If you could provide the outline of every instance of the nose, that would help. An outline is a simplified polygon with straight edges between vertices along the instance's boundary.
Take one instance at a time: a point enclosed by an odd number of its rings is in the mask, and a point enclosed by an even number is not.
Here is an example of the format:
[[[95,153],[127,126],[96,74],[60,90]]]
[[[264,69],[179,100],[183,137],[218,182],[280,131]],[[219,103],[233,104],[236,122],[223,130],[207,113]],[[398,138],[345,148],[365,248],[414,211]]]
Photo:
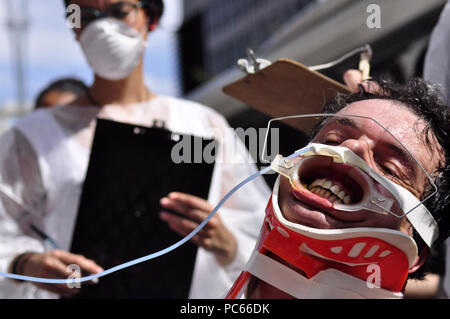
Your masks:
[[[346,140],[340,144],[340,146],[348,148],[361,158],[368,164],[373,168],[377,167],[375,165],[373,149],[373,144],[367,137],[363,136],[357,139],[350,139]]]

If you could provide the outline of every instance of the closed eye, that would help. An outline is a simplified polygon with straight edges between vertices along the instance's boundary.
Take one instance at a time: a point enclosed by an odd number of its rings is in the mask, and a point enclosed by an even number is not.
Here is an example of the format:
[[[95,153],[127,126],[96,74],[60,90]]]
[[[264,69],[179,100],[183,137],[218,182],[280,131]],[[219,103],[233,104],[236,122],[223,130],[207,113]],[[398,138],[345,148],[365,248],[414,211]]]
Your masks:
[[[322,144],[324,144],[334,146],[338,146],[342,143],[336,140],[331,140],[329,139],[322,142]]]
[[[399,178],[395,172],[388,167],[387,166],[378,164],[378,165],[380,169],[381,170],[388,175],[394,177],[398,179]]]

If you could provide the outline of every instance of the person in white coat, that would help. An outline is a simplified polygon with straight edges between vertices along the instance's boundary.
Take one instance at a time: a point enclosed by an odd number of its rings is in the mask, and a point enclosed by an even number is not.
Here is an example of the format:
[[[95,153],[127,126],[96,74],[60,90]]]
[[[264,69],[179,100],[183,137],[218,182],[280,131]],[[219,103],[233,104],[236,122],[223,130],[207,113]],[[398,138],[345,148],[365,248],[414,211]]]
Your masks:
[[[68,264],[78,264],[84,272],[91,274],[102,272],[103,268],[94,261],[69,252],[82,186],[87,168],[97,117],[140,125],[151,126],[155,119],[164,121],[169,130],[210,138],[212,131],[220,146],[218,151],[227,161],[215,162],[208,201],[188,194],[173,193],[162,199],[161,204],[164,208],[176,210],[181,216],[161,214],[161,218],[177,233],[184,235],[201,223],[225,194],[246,177],[256,172],[256,166],[250,162],[244,146],[229,131],[229,126],[221,115],[202,105],[176,98],[158,95],[150,91],[144,83],[142,54],[148,31],[155,29],[162,11],[162,1],[156,0],[143,1],[87,0],[72,0],[65,3],[79,5],[82,9],[82,25],[74,30],[86,57],[95,74],[95,79],[87,94],[68,105],[37,111],[23,118],[0,138],[0,271],[36,277],[65,278],[70,274]],[[263,220],[265,204],[271,193],[261,177],[231,197],[200,233],[191,240],[199,246],[195,263],[189,298],[220,298],[224,296],[249,258]],[[72,289],[65,285],[35,284],[0,278],[0,298],[51,298],[76,294],[79,289]],[[56,250],[50,247],[31,230],[35,226],[50,236],[61,248]]]

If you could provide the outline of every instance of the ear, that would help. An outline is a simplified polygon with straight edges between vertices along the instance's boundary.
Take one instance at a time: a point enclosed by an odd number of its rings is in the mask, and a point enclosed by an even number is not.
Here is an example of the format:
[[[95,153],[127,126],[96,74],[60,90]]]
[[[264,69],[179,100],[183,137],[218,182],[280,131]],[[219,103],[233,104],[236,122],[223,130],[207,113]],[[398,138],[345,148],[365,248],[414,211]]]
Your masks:
[[[429,250],[427,246],[424,245],[416,258],[416,259],[413,263],[408,272],[410,273],[414,273],[416,271],[421,267],[422,267],[426,260],[427,259]]]

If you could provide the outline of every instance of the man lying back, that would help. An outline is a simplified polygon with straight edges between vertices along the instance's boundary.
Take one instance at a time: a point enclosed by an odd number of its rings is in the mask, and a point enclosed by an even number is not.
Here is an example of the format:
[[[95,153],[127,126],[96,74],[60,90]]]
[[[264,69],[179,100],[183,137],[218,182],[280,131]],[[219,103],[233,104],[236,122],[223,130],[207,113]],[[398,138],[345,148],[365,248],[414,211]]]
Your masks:
[[[311,143],[292,158],[278,158],[271,166],[280,174],[267,208],[265,220],[257,246],[246,268],[228,294],[229,299],[238,297],[245,291],[248,298],[401,298],[407,278],[422,278],[422,268],[431,244],[447,239],[449,233],[450,171],[449,107],[442,104],[438,93],[421,79],[415,79],[406,85],[395,85],[384,81],[364,83],[357,93],[336,96],[324,106],[323,115],[311,135]]]

